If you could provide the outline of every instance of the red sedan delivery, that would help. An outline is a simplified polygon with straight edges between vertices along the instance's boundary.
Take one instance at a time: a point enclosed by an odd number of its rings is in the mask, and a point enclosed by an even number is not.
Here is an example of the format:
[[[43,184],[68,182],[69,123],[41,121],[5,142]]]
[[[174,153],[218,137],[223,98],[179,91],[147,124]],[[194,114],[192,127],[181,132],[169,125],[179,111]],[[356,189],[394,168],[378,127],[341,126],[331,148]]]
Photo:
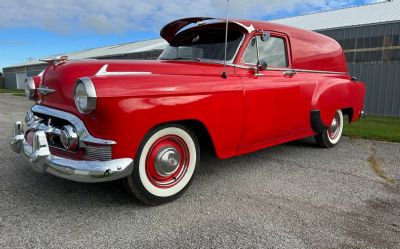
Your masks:
[[[138,199],[148,205],[157,205],[176,199],[188,188],[199,165],[200,159],[200,144],[210,144],[218,158],[224,159],[310,136],[314,136],[318,145],[327,148],[334,146],[340,141],[345,114],[350,122],[355,122],[364,114],[363,109],[365,85],[349,75],[344,54],[339,44],[331,38],[313,32],[267,22],[240,20],[229,20],[227,30],[225,20],[197,17],[181,19],[170,23],[161,30],[160,35],[169,43],[157,61],[100,60],[70,61],[66,56],[47,60],[50,64],[40,77],[26,79],[26,94],[35,103],[26,116],[24,125],[18,120],[13,126],[12,149],[28,157],[32,168],[37,171],[80,182],[101,182],[123,179],[128,190]]]

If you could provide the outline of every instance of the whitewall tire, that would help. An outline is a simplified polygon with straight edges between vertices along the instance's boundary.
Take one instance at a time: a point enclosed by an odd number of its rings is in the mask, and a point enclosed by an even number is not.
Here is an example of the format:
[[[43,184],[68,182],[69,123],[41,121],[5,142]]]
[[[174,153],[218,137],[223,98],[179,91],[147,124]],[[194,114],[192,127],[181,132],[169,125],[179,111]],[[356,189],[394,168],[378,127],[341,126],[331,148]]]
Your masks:
[[[332,120],[331,125],[327,130],[319,134],[315,135],[315,138],[318,145],[325,148],[329,148],[334,146],[339,143],[340,140],[343,132],[343,125],[344,121],[343,114],[341,110],[337,110]]]
[[[198,166],[200,158],[199,145],[196,137],[194,133],[185,127],[177,124],[170,124],[158,127],[150,131],[145,137],[139,148],[138,152],[134,161],[135,163],[132,175],[126,178],[126,185],[129,191],[138,199],[144,203],[150,205],[156,205],[171,201],[179,197],[188,187]]]

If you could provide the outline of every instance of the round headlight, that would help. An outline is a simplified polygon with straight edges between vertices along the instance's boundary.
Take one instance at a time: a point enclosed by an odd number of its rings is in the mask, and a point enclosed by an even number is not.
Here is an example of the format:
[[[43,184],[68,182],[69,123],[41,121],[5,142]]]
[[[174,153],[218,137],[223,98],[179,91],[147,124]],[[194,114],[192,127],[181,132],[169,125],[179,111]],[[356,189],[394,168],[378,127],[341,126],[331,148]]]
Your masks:
[[[77,82],[75,86],[74,97],[76,106],[79,112],[82,113],[86,114],[96,109],[96,100],[97,98],[95,89],[92,81],[88,78],[82,78],[77,81]]]

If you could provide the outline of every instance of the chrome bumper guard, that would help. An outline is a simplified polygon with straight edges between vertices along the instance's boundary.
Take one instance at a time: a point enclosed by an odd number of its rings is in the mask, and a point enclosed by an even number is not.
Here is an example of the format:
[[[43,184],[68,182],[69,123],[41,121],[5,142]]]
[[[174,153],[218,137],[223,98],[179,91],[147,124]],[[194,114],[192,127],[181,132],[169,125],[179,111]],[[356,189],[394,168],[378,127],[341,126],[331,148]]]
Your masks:
[[[367,115],[365,111],[361,111],[360,114],[360,118],[364,118],[363,119],[367,117]]]
[[[32,169],[40,173],[47,173],[66,179],[79,182],[86,182],[90,183],[111,181],[125,177],[131,174],[133,167],[133,160],[129,158],[116,159],[107,161],[83,161],[73,160],[51,155],[48,144],[45,132],[41,130],[38,130],[34,133],[33,146],[29,145],[25,140],[21,122],[17,120],[14,124],[12,137],[10,141],[11,148],[18,153],[22,153],[30,159],[30,165]]]

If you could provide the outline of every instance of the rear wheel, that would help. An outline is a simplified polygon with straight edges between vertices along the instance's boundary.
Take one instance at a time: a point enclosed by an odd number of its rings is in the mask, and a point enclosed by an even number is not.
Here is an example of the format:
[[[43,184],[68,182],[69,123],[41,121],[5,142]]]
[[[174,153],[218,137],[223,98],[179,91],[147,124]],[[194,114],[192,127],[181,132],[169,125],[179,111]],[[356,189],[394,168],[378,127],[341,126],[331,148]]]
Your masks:
[[[156,205],[175,200],[185,191],[190,184],[200,159],[199,145],[196,137],[194,133],[183,126],[175,124],[171,124],[158,127],[148,133],[140,146],[134,163],[134,167],[132,175],[126,178],[125,186],[139,200],[148,205]]]
[[[331,126],[324,132],[321,133],[314,136],[318,145],[325,148],[329,148],[334,146],[339,142],[342,135],[343,129],[343,114],[341,110],[337,110],[332,120]]]

